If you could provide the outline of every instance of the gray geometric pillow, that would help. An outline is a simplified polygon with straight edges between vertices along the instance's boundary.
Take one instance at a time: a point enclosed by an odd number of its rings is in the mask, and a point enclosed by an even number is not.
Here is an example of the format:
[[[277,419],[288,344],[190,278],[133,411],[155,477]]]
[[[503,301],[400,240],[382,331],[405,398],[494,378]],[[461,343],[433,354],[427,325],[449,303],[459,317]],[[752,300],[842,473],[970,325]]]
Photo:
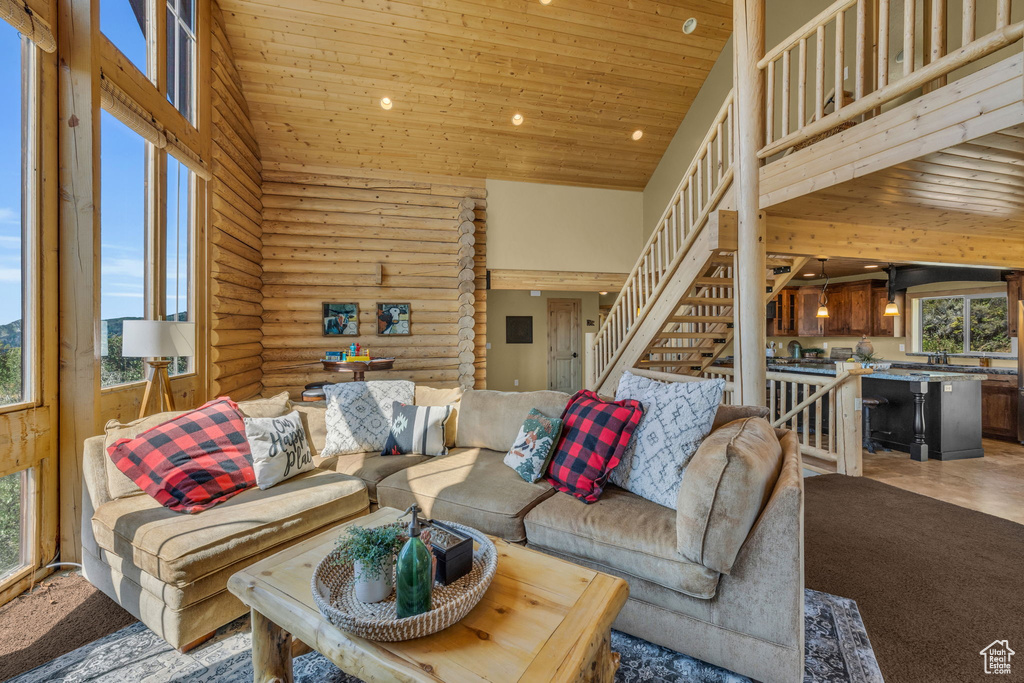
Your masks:
[[[721,403],[725,383],[722,379],[690,382],[660,382],[626,372],[620,380],[616,394],[616,400],[631,399],[639,401],[644,407],[644,414],[620,462],[612,472],[610,478],[611,483],[660,505],[675,509],[678,490],[686,468],[700,444],[711,430],[715,415]]]
[[[325,417],[327,432],[324,449],[320,452],[321,457],[355,453],[373,452],[380,453],[384,446],[390,430],[392,417],[392,408],[395,401],[412,405],[414,398],[415,384],[409,381],[371,381],[367,382],[349,382],[325,386],[327,405]]]

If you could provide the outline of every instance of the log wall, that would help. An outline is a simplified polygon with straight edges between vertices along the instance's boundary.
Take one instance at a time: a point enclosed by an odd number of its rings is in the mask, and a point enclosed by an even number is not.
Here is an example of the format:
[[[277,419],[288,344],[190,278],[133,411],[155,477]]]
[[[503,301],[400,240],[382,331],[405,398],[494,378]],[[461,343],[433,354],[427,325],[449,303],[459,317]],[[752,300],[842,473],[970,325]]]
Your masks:
[[[277,164],[267,161],[263,174],[263,323],[262,330],[264,394],[287,389],[296,397],[307,382],[344,380],[346,376],[323,372],[317,361],[329,350],[340,350],[355,340],[368,349],[373,356],[396,357],[394,370],[368,374],[366,379],[405,379],[437,386],[485,386],[486,274],[486,192],[483,181]],[[350,303],[359,305],[359,337],[324,337],[322,331],[322,303]],[[376,303],[411,303],[411,336],[380,337],[376,335]]]
[[[225,30],[221,9],[213,2],[212,80],[212,179],[209,184],[210,214],[209,234],[210,294],[210,396],[229,395],[238,400],[259,394],[262,390],[262,263],[263,259],[262,198],[262,167],[260,150]]]

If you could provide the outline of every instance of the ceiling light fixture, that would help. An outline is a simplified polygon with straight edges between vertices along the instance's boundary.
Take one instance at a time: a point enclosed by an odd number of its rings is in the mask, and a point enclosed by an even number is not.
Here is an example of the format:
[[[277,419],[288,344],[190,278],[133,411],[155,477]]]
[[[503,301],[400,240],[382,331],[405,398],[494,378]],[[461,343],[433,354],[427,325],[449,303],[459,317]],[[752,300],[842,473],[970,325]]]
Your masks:
[[[598,293],[602,296],[605,296],[609,293],[606,291],[602,291]]]
[[[819,299],[819,306],[816,315],[817,318],[829,318],[829,311],[827,307],[828,298],[827,293],[827,289],[829,282],[829,277],[826,272],[825,265],[828,259],[826,258],[821,258],[817,259],[821,262],[821,275],[825,280]]]
[[[865,265],[864,268],[867,269],[875,269],[879,268],[879,266],[875,264],[870,264],[872,265]]]
[[[694,32],[697,27],[698,22],[696,18],[692,17],[684,22],[682,29],[685,34],[690,34]]]
[[[383,97],[380,101],[380,106],[385,110],[389,110],[392,108],[393,104],[392,100],[388,97]]]
[[[524,119],[522,115],[517,113],[511,118],[513,125],[518,126],[522,125]]]
[[[550,5],[552,1],[553,0],[540,0],[540,3],[543,5]]]
[[[631,136],[632,140],[636,141],[640,140],[643,136],[643,131],[638,129],[639,130],[634,131]]]
[[[895,301],[896,295],[896,269],[893,264],[889,264],[889,266],[886,270],[888,274],[888,296],[886,305],[882,316],[889,317],[896,317],[901,315],[899,307]]]
[[[806,277],[814,277],[815,275],[815,273],[804,273],[803,276]]]

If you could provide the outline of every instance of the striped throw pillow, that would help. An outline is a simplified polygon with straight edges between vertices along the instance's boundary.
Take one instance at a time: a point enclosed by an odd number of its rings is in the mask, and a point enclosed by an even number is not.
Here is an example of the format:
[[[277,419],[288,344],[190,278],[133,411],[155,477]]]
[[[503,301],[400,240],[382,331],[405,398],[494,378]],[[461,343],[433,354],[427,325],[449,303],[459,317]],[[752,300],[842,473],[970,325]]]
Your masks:
[[[446,444],[446,423],[452,411],[451,406],[414,406],[395,401],[393,405],[392,420],[389,434],[381,455],[429,455],[434,456],[447,455],[448,451]]]

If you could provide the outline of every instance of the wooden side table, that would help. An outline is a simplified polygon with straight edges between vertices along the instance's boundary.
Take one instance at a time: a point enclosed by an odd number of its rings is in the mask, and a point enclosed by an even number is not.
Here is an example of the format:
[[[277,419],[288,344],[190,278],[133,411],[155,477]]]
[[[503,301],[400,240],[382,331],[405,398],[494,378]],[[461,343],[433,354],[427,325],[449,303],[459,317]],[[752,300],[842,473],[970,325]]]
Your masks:
[[[365,381],[365,373],[369,371],[375,371],[392,369],[394,365],[395,359],[373,359],[369,361],[321,361],[324,371],[352,373],[353,377],[353,381],[360,382]]]
[[[495,538],[499,556],[496,576],[479,604],[460,622],[433,635],[402,642],[375,642],[341,631],[322,616],[314,603],[310,585],[314,568],[335,546],[336,539],[351,525],[372,526],[395,522],[402,512],[384,507],[367,516],[345,523],[252,565],[230,577],[227,588],[251,609],[254,676],[255,683],[292,682],[292,657],[309,650],[303,643],[322,653],[346,673],[370,681],[537,681],[613,683],[620,657],[610,649],[610,628],[629,595],[625,580],[569,563]]]

